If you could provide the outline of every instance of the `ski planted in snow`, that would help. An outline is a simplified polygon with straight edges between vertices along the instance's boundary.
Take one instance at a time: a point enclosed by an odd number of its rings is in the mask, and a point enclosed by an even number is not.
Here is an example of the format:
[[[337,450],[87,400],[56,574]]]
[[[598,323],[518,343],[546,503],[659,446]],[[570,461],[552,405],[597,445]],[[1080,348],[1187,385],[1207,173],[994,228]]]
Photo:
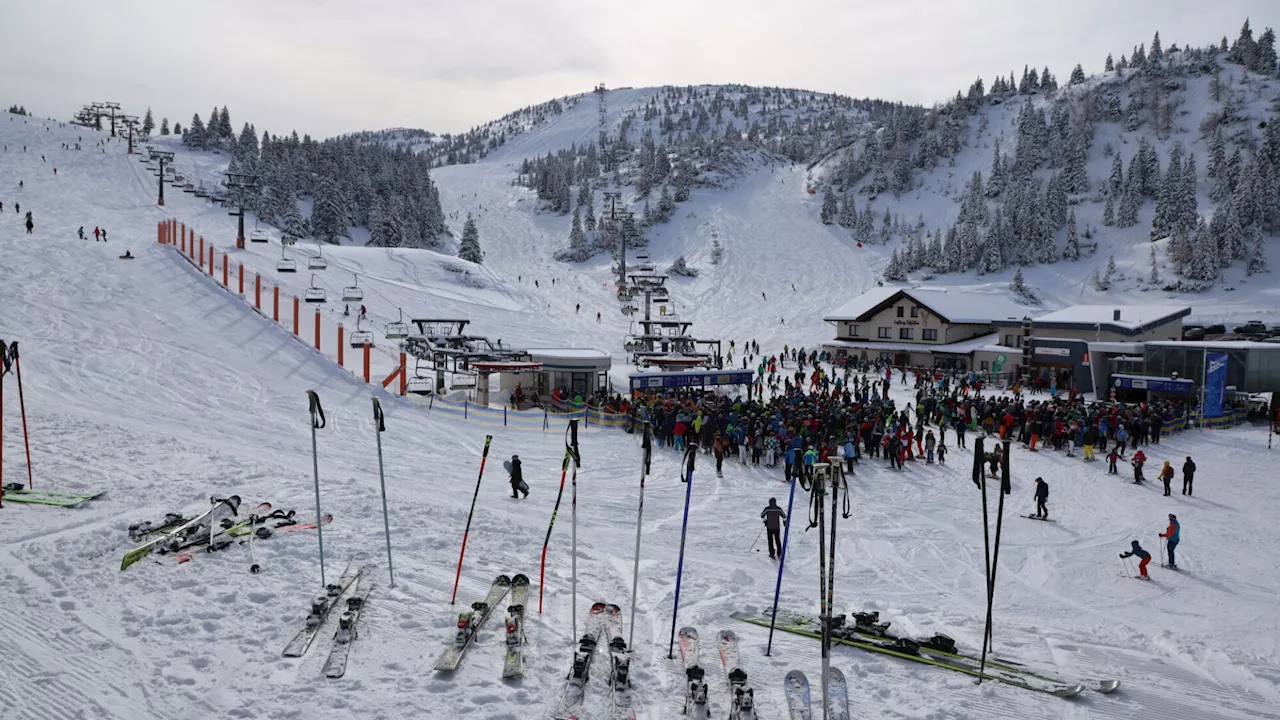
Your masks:
[[[331,611],[352,584],[361,576],[363,571],[359,569],[352,571],[349,563],[337,582],[328,584],[323,595],[316,596],[312,601],[310,610],[304,621],[304,626],[285,647],[282,654],[286,657],[300,657],[305,653],[325,622]]]
[[[829,667],[827,673],[827,695],[826,699],[827,715],[828,720],[850,720],[850,714],[848,706],[848,690],[845,676],[839,668]]]
[[[511,593],[511,602],[507,610],[506,625],[506,651],[502,678],[514,678],[523,675],[524,671],[523,649],[525,644],[524,617],[524,606],[528,596],[529,580],[524,574],[516,574],[512,580]]]
[[[371,578],[364,576],[360,580],[354,593],[346,599],[346,608],[339,617],[339,624],[334,637],[334,643],[323,669],[325,676],[331,678],[339,678],[344,675],[351,646],[358,636],[357,625],[359,617],[374,586]]]
[[[809,682],[805,674],[798,670],[790,670],[784,678],[784,692],[787,702],[790,720],[812,720],[812,712],[810,702],[810,689]]]
[[[708,689],[705,677],[705,671],[699,664],[699,639],[696,629],[689,627],[682,627],[678,635],[678,642],[684,667],[686,682],[686,693],[683,714],[701,720],[706,720],[709,716]]]
[[[721,660],[728,677],[730,696],[729,720],[754,720],[756,716],[754,709],[754,692],[747,682],[747,673],[741,667],[737,635],[731,631],[722,629],[719,634],[719,648]]]
[[[453,642],[440,657],[433,668],[437,671],[452,671],[457,669],[466,651],[472,643],[478,630],[492,612],[493,608],[507,595],[512,583],[511,579],[505,575],[500,575],[493,581],[485,600],[472,603],[471,609],[460,613],[457,624],[457,631]]]
[[[579,642],[574,654],[572,667],[559,694],[557,705],[550,715],[551,720],[576,720],[580,717],[592,661],[601,636],[603,632],[603,617],[606,607],[605,603],[594,603],[590,609],[585,631]]]
[[[610,662],[610,711],[608,717],[612,720],[634,720],[635,716],[630,689],[629,661],[630,657],[626,643],[622,636],[622,625],[621,608],[613,604],[607,604],[603,615],[605,632],[608,643]]]
[[[235,515],[240,503],[239,495],[223,499],[211,498],[211,506],[209,510],[178,526],[127,552],[122,559],[121,569],[122,571],[143,558],[159,547],[176,547],[186,541],[189,536],[208,535],[213,524],[219,520],[218,516],[227,513],[231,516]]]

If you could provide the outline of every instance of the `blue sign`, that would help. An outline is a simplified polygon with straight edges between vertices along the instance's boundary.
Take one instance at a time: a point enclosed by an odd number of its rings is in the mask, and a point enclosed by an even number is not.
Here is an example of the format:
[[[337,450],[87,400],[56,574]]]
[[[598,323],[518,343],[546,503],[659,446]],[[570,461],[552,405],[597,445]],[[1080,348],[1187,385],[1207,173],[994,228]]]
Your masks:
[[[1176,380],[1164,378],[1141,376],[1113,375],[1113,386],[1118,389],[1144,390],[1175,394],[1189,394],[1192,386],[1191,382],[1187,380]]]
[[[726,371],[659,374],[635,374],[630,377],[632,389],[648,389],[716,385],[749,385],[753,382],[754,372],[749,370],[740,371]]]
[[[1206,367],[1205,374],[1203,415],[1207,418],[1213,418],[1220,417],[1223,413],[1223,401],[1227,376],[1228,357],[1226,353],[1218,352],[1206,352],[1205,357]]]

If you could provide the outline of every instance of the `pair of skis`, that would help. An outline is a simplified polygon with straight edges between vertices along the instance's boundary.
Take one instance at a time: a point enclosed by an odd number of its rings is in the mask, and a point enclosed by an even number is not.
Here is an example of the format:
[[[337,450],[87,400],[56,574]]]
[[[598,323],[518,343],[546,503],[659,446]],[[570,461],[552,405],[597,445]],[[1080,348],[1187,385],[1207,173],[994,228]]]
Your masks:
[[[789,671],[784,680],[784,692],[788,706],[790,720],[813,720],[813,713],[810,700],[810,684],[804,673],[798,670]],[[827,675],[826,717],[832,720],[850,720],[851,716],[849,711],[847,683],[842,671],[836,668],[828,668]]]
[[[523,651],[526,641],[524,630],[524,606],[528,596],[529,580],[524,574],[518,574],[513,578],[500,574],[493,582],[484,600],[473,603],[470,609],[459,614],[454,641],[439,658],[434,666],[434,671],[451,672],[458,668],[466,652],[472,645],[479,630],[498,604],[511,592],[511,599],[506,618],[506,651],[504,659],[503,678],[513,678],[521,676],[524,671]]]
[[[747,682],[747,674],[741,666],[737,635],[731,631],[726,630],[719,633],[719,655],[728,680],[730,720],[755,720],[754,692]],[[709,692],[704,670],[699,663],[700,640],[696,629],[684,626],[679,632],[679,645],[685,670],[686,682],[686,693],[683,713],[698,720],[705,720],[710,717]]]
[[[634,720],[636,716],[632,701],[629,667],[630,655],[625,641],[622,637],[622,625],[621,608],[615,604],[596,603],[590,608],[586,630],[576,648],[571,669],[559,696],[557,704],[550,716],[554,720],[581,720],[592,660],[601,641],[606,644],[610,665],[609,684],[610,692],[610,707],[608,713],[609,720]]]
[[[37,504],[60,507],[76,507],[84,503],[97,498],[104,494],[105,490],[86,493],[63,492],[29,489],[20,483],[5,484],[4,493],[4,499],[9,502],[29,504]]]
[[[153,550],[163,547],[177,548],[190,537],[197,536],[201,533],[212,536],[214,527],[222,517],[232,517],[236,515],[240,504],[240,497],[234,495],[226,499],[211,498],[211,505],[210,509],[194,518],[178,525],[163,533],[157,533],[155,537],[126,553],[122,559],[121,567],[122,571],[150,554]]]
[[[345,674],[350,648],[357,636],[357,623],[373,587],[372,579],[364,575],[363,569],[350,570],[350,562],[338,581],[327,586],[324,594],[314,598],[303,627],[285,647],[283,655],[287,657],[300,657],[306,653],[315,638],[321,631],[327,619],[353,585],[355,589],[345,600],[334,636],[334,643],[322,671],[328,678],[340,678]]]

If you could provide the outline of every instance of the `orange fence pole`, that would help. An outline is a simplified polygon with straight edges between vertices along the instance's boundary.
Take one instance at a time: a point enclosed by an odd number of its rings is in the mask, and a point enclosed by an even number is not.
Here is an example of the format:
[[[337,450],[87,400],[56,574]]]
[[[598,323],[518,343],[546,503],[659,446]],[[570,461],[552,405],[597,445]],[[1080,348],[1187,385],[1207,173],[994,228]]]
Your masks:
[[[315,313],[314,346],[317,351],[321,350],[321,314],[318,309]]]
[[[279,285],[273,287],[273,319],[275,322],[279,322],[279,309],[280,305],[279,298]]]
[[[292,329],[295,336],[299,336],[299,301],[297,296],[294,296],[293,301],[293,322]]]
[[[407,369],[406,354],[401,351],[399,360],[401,372],[400,375],[399,394],[404,397],[407,393]]]
[[[255,308],[261,311],[261,278],[260,274],[255,274],[254,288],[255,292]]]
[[[244,295],[244,267],[241,263],[238,267],[239,294]]]
[[[222,282],[223,286],[229,288],[229,259],[228,254],[224,251],[223,268],[223,278]]]
[[[370,366],[371,346],[367,344],[363,346],[363,367],[364,381],[369,384],[370,381]]]
[[[215,249],[211,243],[208,248],[209,252],[209,257],[208,268],[209,274],[212,278],[214,276],[215,268]]]
[[[204,270],[205,264],[205,244],[203,236],[200,236],[199,241],[199,251],[200,255],[199,260],[199,267]]]
[[[339,322],[337,330],[337,362],[340,367],[343,367],[344,363],[344,326]]]
[[[187,254],[186,245],[186,239],[185,230],[183,230],[180,235],[180,253],[185,256]]]
[[[384,389],[398,378],[402,376],[404,372],[404,368],[396,368],[383,380],[381,384]]]

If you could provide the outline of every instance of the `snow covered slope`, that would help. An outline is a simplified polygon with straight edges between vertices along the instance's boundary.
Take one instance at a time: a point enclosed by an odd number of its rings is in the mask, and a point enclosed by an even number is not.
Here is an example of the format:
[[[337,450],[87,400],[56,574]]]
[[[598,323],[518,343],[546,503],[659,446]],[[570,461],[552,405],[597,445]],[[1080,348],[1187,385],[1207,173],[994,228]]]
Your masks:
[[[225,248],[233,235],[225,212],[179,192],[163,210],[154,205],[152,178],[113,140],[97,153],[101,135],[45,121],[0,117],[0,202],[0,338],[19,341],[35,483],[50,490],[107,489],[105,497],[74,510],[5,504],[0,521],[0,716],[22,720],[71,717],[462,718],[542,717],[571,661],[568,497],[551,540],[544,614],[530,614],[527,675],[520,683],[501,683],[502,637],[495,617],[455,677],[433,676],[430,666],[453,635],[456,613],[501,572],[535,574],[564,456],[559,426],[544,434],[432,415],[387,395],[386,470],[398,587],[387,587],[369,390],[218,289],[154,238],[156,221],[174,214]],[[919,718],[1280,718],[1280,634],[1272,520],[1280,507],[1262,431],[1243,429],[1172,437],[1150,452],[1153,460],[1193,455],[1202,469],[1196,498],[1164,498],[1072,459],[1014,451],[1014,493],[1003,533],[995,649],[1063,677],[1116,677],[1125,683],[1119,694],[1064,701],[850,650],[836,650],[833,662],[851,675],[851,699],[860,716]],[[337,292],[357,270],[380,326],[398,306],[471,317],[479,331],[521,341],[606,346],[625,331],[616,314],[599,324],[572,311],[613,301],[604,266],[557,269],[531,243],[552,219],[522,209],[528,198],[498,171],[481,163],[438,172],[448,210],[484,209],[490,258],[469,286],[443,267],[459,261],[421,252],[335,247],[323,283]],[[870,462],[853,478],[853,515],[841,524],[835,597],[840,610],[877,609],[904,632],[950,634],[966,649],[980,646],[984,585],[979,498],[968,479],[969,454],[957,450],[948,464],[892,473]],[[813,201],[795,171],[759,165],[741,184],[746,201],[709,193],[680,208],[688,231],[657,238],[656,244],[686,255],[716,234],[726,247],[721,279],[743,286],[738,295],[706,276],[679,285],[676,305],[714,333],[753,335],[770,351],[826,336],[812,315],[824,301],[871,281],[873,263],[819,226],[811,235],[796,229]],[[330,575],[355,556],[378,578],[345,679],[330,682],[320,672],[331,626],[301,661],[279,656],[320,586],[314,534],[280,534],[254,546],[264,572],[252,576],[242,545],[181,565],[160,557],[119,572],[128,524],[174,511],[196,512],[215,494],[314,512],[306,389],[320,392],[330,424],[318,433],[322,504],[337,517],[324,533]],[[678,624],[737,631],[764,718],[784,717],[781,677],[794,666],[817,678],[818,648],[812,640],[779,634],[770,658],[761,655],[767,633],[727,618],[731,610],[762,610],[771,599],[776,567],[751,547],[765,500],[787,495],[775,472],[729,464],[718,479],[703,464],[695,476]],[[578,488],[579,614],[595,599],[628,605],[639,467],[637,437],[584,427]],[[677,718],[683,678],[677,663],[666,658],[684,494],[675,455],[657,449],[646,491],[634,675],[640,717]],[[1134,537],[1151,544],[1170,510],[1184,522],[1183,575],[1156,570],[1151,585],[1126,579],[1116,555]],[[815,613],[817,538],[795,527],[781,607]],[[484,435],[495,435],[470,537],[457,607],[448,605],[453,574]],[[26,478],[13,385],[5,378],[5,481]],[[1021,522],[1037,474],[1053,483],[1054,524]],[[511,500],[496,464],[518,452],[533,490],[528,500]],[[271,275],[279,244],[233,256]],[[587,712],[603,717],[603,664],[596,665]],[[75,239],[80,225],[108,227],[108,244]],[[728,691],[712,671],[712,708],[725,714]],[[25,235],[15,203],[34,213],[35,233]],[[532,288],[530,277],[559,276],[556,288]],[[60,149],[82,137],[82,152]],[[127,246],[136,260],[115,259]]]

